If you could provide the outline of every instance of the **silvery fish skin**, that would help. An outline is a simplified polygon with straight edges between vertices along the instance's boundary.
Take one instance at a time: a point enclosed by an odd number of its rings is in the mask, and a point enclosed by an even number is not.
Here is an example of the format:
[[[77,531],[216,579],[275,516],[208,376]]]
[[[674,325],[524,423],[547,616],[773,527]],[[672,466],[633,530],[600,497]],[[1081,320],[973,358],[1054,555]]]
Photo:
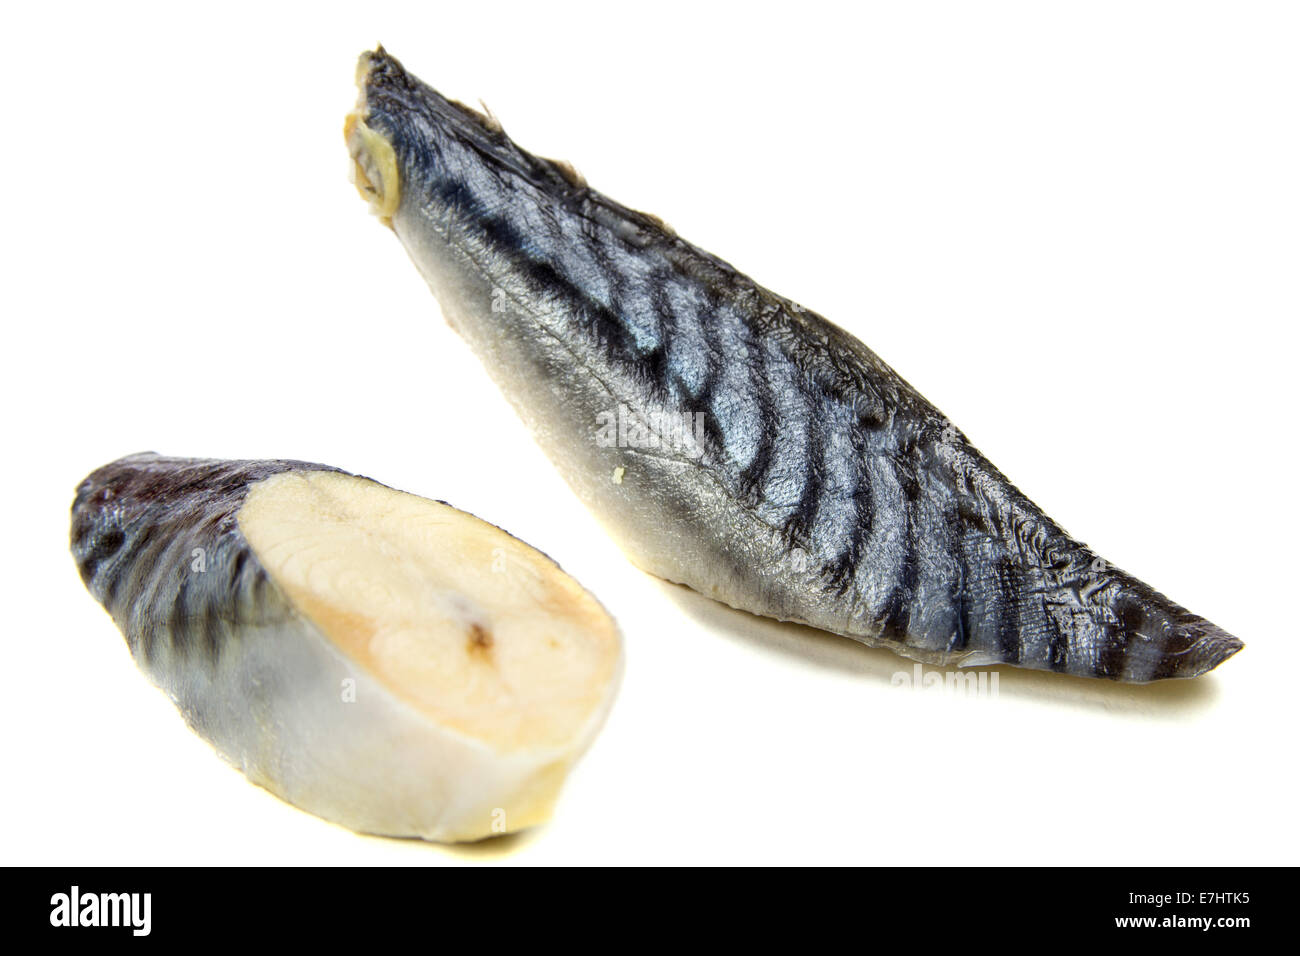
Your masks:
[[[494,119],[440,96],[381,48],[359,61],[359,104],[344,128],[359,188],[394,231],[432,288],[449,323],[465,338],[566,479],[640,567],[737,608],[831,631],[926,662],[967,666],[998,664],[1137,683],[1204,674],[1243,647],[1240,641],[1104,561],[1047,517],[978,452],[952,423],[860,341],[828,321],[757,285],[723,261],[685,242],[655,218],[623,207],[589,187],[565,164],[532,156],[509,140]]]
[[[546,592],[546,607],[607,629],[608,654],[620,654],[616,629],[598,604],[544,555],[471,515],[327,466],[299,461],[186,459],[146,453],[123,458],[96,470],[79,485],[71,512],[71,549],[83,582],[119,626],[139,668],[172,699],[191,727],[249,779],[304,810],[361,832],[451,842],[468,841],[528,827],[546,820],[565,775],[599,730],[612,699],[622,656],[591,690],[596,703],[560,732],[507,741],[431,712],[389,668],[377,666],[384,641],[401,653],[389,657],[410,674],[438,653],[435,667],[467,659],[467,669],[448,668],[450,684],[471,694],[489,683],[482,673],[518,674],[518,642],[507,644],[500,618],[471,621],[459,652],[440,651],[433,630],[454,631],[462,622],[441,623],[442,598],[429,615],[390,583],[413,575],[419,554],[381,541],[384,563],[374,574],[320,562],[320,542],[295,524],[292,536],[262,553],[247,521],[256,495],[263,513],[273,484],[304,501],[320,474],[375,491],[397,520],[426,534],[432,549],[446,548],[463,579],[477,572],[515,597],[540,580],[562,582]],[[571,686],[552,679],[580,655],[548,617],[527,638],[545,654],[547,641],[556,653],[533,671],[557,699]],[[408,654],[378,620],[346,602],[359,589],[380,594],[375,602],[416,623],[397,636],[413,649]],[[459,516],[492,558],[476,562],[443,525],[421,525],[419,507]],[[276,569],[293,561],[327,590],[340,584],[334,605],[310,604]],[[527,688],[488,699],[486,719],[514,720]],[[327,532],[356,518],[355,500],[340,499],[339,510],[317,524]],[[363,635],[357,646],[338,642],[338,631],[354,627]]]

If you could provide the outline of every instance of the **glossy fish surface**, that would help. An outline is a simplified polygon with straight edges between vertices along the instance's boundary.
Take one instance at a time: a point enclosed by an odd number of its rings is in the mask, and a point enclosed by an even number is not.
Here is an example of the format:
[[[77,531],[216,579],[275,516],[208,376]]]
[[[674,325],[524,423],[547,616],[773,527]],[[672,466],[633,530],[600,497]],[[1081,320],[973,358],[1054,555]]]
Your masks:
[[[359,190],[394,231],[430,285],[451,325],[469,344],[571,486],[641,568],[741,610],[828,630],[926,662],[967,666],[999,664],[1136,683],[1204,674],[1240,649],[1242,642],[1100,558],[1061,529],[984,458],[952,423],[865,345],[837,326],[762,287],[723,261],[681,239],[653,217],[627,209],[589,187],[567,165],[532,156],[513,143],[493,119],[442,97],[381,48],[360,58],[358,106],[344,127]]]

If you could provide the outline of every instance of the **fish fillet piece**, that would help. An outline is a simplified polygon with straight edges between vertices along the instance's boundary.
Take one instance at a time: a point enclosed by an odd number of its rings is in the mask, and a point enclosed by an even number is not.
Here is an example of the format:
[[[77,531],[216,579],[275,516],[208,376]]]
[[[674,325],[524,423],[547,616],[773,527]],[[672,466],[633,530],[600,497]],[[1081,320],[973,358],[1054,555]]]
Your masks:
[[[464,337],[575,491],[640,567],[742,610],[829,630],[927,662],[965,666],[1001,664],[1132,682],[1196,677],[1241,649],[1241,641],[1181,607],[1071,538],[988,462],[952,423],[865,345],[832,323],[755,283],[725,262],[679,238],[656,218],[627,209],[586,185],[567,164],[535,157],[512,143],[495,120],[441,96],[381,49],[360,57],[358,106],[344,124],[358,188],[401,241],[435,293],[450,324]]]
[[[250,779],[298,807],[361,832],[466,842],[531,826],[547,819],[567,772],[599,730],[613,699],[623,664],[618,628],[599,603],[545,555],[469,513],[324,466],[294,461],[219,461],[140,454],[101,467],[80,484],[72,509],[72,550],[85,584],[118,624],[138,665],[175,703],[191,726]]]

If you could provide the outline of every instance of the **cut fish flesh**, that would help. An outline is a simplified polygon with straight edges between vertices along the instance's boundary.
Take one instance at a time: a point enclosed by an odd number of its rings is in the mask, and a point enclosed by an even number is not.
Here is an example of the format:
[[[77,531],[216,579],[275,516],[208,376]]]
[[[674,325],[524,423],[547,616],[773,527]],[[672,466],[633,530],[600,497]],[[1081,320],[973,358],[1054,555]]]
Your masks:
[[[79,486],[72,512],[72,550],[86,585],[118,623],[139,666],[176,704],[192,727],[250,779],[305,810],[362,832],[463,842],[528,827],[547,819],[566,774],[599,730],[611,704],[621,671],[621,641],[615,624],[599,603],[547,557],[498,528],[457,509],[330,468],[301,462],[181,459],[147,454],[124,458],[94,472]]]

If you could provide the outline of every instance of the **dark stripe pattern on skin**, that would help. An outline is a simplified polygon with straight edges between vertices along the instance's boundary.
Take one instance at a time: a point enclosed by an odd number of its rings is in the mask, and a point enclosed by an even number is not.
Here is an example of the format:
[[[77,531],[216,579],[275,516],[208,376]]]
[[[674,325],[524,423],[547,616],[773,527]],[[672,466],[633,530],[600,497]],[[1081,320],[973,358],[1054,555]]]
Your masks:
[[[1134,682],[1201,675],[1241,648],[1241,642],[1106,562],[1068,535],[1003,477],[948,420],[865,345],[821,317],[763,288],[716,257],[680,239],[653,217],[627,209],[577,180],[564,165],[530,155],[512,142],[495,122],[434,92],[382,50],[367,55],[364,94],[365,123],[393,146],[401,179],[401,202],[455,255],[475,264],[515,303],[524,320],[540,326],[573,357],[579,373],[603,384],[621,401],[664,406],[679,415],[706,412],[702,454],[686,463],[716,481],[718,509],[770,530],[773,543],[760,565],[713,540],[726,572],[750,579],[749,610],[808,622],[924,660],[970,664],[997,663]],[[799,581],[800,601],[826,610],[825,615],[783,613],[772,580]],[[699,511],[699,536],[715,534],[716,511]],[[810,566],[810,578],[772,572],[787,562]]]
[[[231,461],[171,458],[145,453],[122,458],[93,472],[78,487],[72,509],[71,548],[83,581],[126,635],[133,656],[149,667],[160,650],[196,665],[216,666],[226,641],[235,639],[243,626],[270,624],[290,612],[238,528],[237,517],[250,485],[282,471],[333,470],[320,465],[293,461]]]

